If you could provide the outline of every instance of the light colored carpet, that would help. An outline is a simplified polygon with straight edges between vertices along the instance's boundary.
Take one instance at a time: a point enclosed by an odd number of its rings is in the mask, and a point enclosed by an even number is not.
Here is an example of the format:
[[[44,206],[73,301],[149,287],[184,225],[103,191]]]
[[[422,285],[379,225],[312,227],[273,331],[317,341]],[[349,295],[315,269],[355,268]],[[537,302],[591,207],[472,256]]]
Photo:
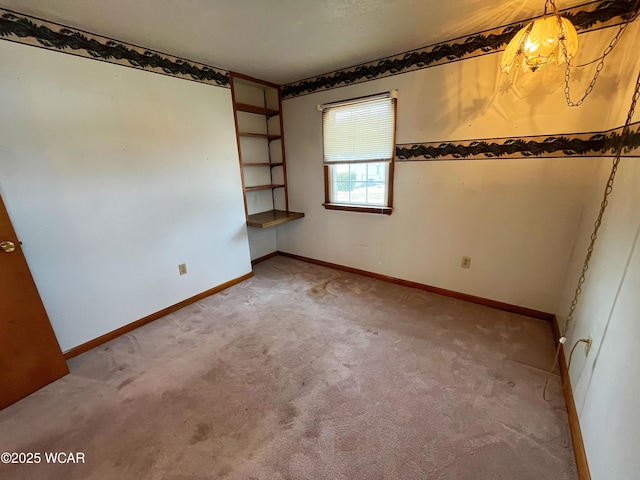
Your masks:
[[[366,479],[577,480],[565,406],[557,376],[550,387],[551,403],[541,399],[541,388],[555,349],[549,323],[285,258],[276,257],[256,266],[254,278],[130,333],[70,361],[71,374],[14,405],[0,412],[0,451],[39,452],[84,452],[85,464],[0,465],[1,479]]]

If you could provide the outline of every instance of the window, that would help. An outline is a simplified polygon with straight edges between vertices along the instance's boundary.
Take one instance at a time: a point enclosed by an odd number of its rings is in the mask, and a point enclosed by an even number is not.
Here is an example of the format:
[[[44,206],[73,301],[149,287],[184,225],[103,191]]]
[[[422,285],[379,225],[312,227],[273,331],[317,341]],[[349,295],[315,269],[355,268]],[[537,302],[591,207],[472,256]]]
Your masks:
[[[325,188],[325,208],[388,214],[392,212],[393,163],[395,143],[396,103],[396,91],[330,104],[322,105]]]

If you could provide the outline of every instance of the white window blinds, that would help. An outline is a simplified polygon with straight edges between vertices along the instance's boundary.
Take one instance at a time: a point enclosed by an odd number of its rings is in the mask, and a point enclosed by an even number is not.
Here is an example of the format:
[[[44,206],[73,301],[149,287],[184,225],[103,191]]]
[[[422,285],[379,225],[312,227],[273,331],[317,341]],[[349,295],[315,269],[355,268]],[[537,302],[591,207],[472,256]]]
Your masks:
[[[390,92],[382,95],[333,104],[329,104],[322,107],[323,122],[324,164],[368,162],[388,162],[392,160],[394,153],[395,108],[395,92]]]

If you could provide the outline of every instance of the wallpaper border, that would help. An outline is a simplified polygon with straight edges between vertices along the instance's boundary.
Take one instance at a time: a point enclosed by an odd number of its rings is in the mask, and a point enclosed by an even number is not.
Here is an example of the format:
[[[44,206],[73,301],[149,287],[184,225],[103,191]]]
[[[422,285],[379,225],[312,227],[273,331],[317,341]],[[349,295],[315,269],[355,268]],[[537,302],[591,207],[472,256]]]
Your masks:
[[[283,99],[291,98],[413,71],[502,51],[514,34],[533,19],[531,19],[484,31],[391,56],[284,85],[282,89]],[[634,15],[633,7],[635,0],[598,0],[561,11],[574,24],[578,33],[582,33],[622,24]]]
[[[230,71],[188,60],[94,34],[5,9],[0,9],[0,39],[47,49],[142,70],[226,88],[230,88]]]
[[[547,135],[507,138],[484,139],[441,142],[428,142],[396,145],[395,158],[396,162],[471,160],[537,158],[548,158],[573,156],[582,157],[612,157],[622,141],[622,157],[640,157],[640,121],[631,124],[626,135],[623,135],[624,126],[601,132],[583,133],[574,133],[559,135]]]

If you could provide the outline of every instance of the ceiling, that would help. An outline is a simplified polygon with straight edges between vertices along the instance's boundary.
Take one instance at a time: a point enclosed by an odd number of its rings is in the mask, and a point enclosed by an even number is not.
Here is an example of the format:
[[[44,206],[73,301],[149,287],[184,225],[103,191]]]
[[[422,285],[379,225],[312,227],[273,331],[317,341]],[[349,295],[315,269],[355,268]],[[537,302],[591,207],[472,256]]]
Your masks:
[[[0,0],[1,7],[199,62],[243,73],[280,84],[287,83],[506,24],[543,14],[544,0],[134,0]],[[559,2],[560,9],[581,4],[585,0],[567,0]]]

